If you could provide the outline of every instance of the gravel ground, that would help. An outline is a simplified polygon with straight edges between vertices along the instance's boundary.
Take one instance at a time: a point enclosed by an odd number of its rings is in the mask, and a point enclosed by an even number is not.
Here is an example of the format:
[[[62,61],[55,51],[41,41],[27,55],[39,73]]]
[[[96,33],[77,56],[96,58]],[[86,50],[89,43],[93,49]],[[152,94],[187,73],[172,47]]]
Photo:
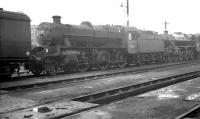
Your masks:
[[[192,108],[196,106],[200,103],[200,78],[184,82],[171,86],[154,91],[147,93],[141,95],[117,102],[100,108],[82,113],[71,117],[65,118],[66,119],[173,119],[178,116]]]
[[[135,84],[151,80],[154,80],[158,78],[180,73],[181,72],[186,72],[194,70],[200,70],[200,65],[195,66],[189,66],[180,68],[176,68],[167,70],[154,70],[144,73],[135,74],[124,76],[120,76],[92,81],[81,83],[79,85],[75,84],[65,86],[53,89],[48,89],[40,91],[25,93],[18,93],[6,95],[8,97],[1,98],[0,104],[1,110],[18,109],[24,106],[25,107],[31,105],[37,104],[44,101],[53,100],[57,100],[62,98],[69,99],[81,95],[93,93],[99,91],[107,90],[113,88],[122,87],[120,86]],[[141,118],[145,117],[149,115],[153,115],[152,117],[155,117],[163,113],[158,113],[158,110],[161,110],[165,108],[166,102],[162,104],[162,100],[158,100],[157,97],[161,98],[166,96],[168,97],[172,95],[175,89],[181,94],[177,95],[173,95],[170,99],[168,102],[171,106],[169,104],[168,108],[174,106],[173,102],[171,104],[172,98],[176,103],[176,99],[181,105],[182,103],[183,107],[179,106],[178,111],[180,107],[180,109],[184,109],[184,107],[189,107],[189,106],[193,107],[200,100],[197,100],[200,94],[199,89],[200,91],[200,85],[199,87],[200,82],[192,83],[192,81],[188,81],[186,85],[185,83],[182,85],[178,87],[180,88],[174,87],[170,87],[169,89],[165,89],[157,92],[147,94],[137,97],[135,97],[131,100],[125,104],[125,109],[123,109],[124,105],[120,104],[113,106],[108,107],[108,109],[112,109],[110,111],[105,109],[101,110],[96,110],[100,115],[105,113],[111,116],[106,116],[114,119],[118,119],[122,115],[131,115],[126,117],[129,119],[133,117],[137,114],[139,119],[140,116],[136,108],[131,108],[136,107],[141,110],[147,115],[141,117]],[[148,108],[147,106],[155,103],[156,105],[159,101],[161,103],[157,105],[161,107],[159,108],[152,106],[152,108]],[[188,90],[196,91],[196,93],[193,92],[188,98]],[[198,101],[194,102],[194,101],[190,103],[189,99],[195,99]],[[194,85],[196,83],[198,88],[194,88],[189,85]],[[166,94],[164,95],[156,95],[158,94]],[[169,111],[175,112],[177,111],[170,110]],[[126,108],[131,110],[126,111]],[[171,92],[169,94],[165,92]],[[179,95],[182,95],[181,99]],[[148,110],[154,110],[153,112]],[[165,110],[161,111],[165,113]],[[91,112],[95,115],[96,113]],[[143,104],[142,102],[147,102]],[[117,116],[118,112],[120,114]],[[188,88],[187,90],[184,88]],[[131,107],[127,107],[130,105]],[[154,115],[152,113],[155,112]],[[89,117],[86,119],[90,119]],[[127,118],[122,118],[125,119]]]
[[[30,106],[37,105],[38,103],[34,101],[26,99],[25,99],[14,97],[7,95],[3,95],[1,96],[0,97],[0,108],[1,106],[0,111],[0,113],[11,111],[16,109],[25,108]]]
[[[68,114],[72,112],[74,112],[78,111],[82,109],[89,108],[97,105],[96,104],[86,103],[79,102],[73,101],[72,101],[63,100],[58,102],[48,104],[44,104],[39,106],[32,107],[20,110],[19,110],[12,112],[1,114],[0,115],[0,119],[56,119],[60,116]]]

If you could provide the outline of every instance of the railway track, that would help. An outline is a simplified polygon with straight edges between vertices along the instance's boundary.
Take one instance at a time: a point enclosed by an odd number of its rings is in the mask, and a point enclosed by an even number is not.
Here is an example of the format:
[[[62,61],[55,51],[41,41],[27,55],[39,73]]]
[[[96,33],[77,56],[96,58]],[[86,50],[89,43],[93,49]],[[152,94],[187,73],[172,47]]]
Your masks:
[[[41,74],[40,76],[34,75],[33,74],[28,72],[27,70],[26,72],[22,72],[16,73],[14,75],[11,79],[7,79],[3,80],[1,78],[0,82],[5,82],[9,81],[10,82],[20,80],[29,80],[31,78],[44,78],[49,77],[49,76],[45,74]],[[177,63],[178,62],[172,63],[163,63],[166,64],[170,64],[168,65],[173,64],[171,65],[176,64],[174,65],[179,64],[184,64],[194,62],[200,61],[198,60],[194,60],[192,61],[186,61],[179,63],[181,62]],[[62,75],[66,73],[63,72],[61,72],[57,75]],[[113,69],[107,69],[107,71],[111,70]],[[142,65],[145,66],[150,66],[148,65]],[[114,67],[116,68],[114,69],[120,69],[118,68]],[[93,71],[89,71],[87,72],[91,72]],[[153,63],[152,65],[154,65]]]
[[[159,79],[138,84],[129,85],[112,89],[107,90],[99,92],[93,93],[94,94],[83,95],[73,98],[70,99],[71,101],[91,103],[96,105],[91,107],[83,108],[75,110],[72,112],[68,112],[57,115],[52,115],[52,117],[47,117],[53,119],[67,118],[80,113],[86,111],[104,106],[114,102],[122,100],[141,94],[155,90],[161,88],[168,86],[185,81],[194,79],[195,78],[200,77],[200,71],[191,71],[191,72],[175,75]],[[35,105],[21,110],[30,110],[38,107],[42,107],[41,109],[42,111],[42,108],[46,108],[47,110],[51,109],[52,110],[56,110],[57,109],[53,109],[57,107],[50,108],[47,106],[52,104],[50,103],[56,103],[60,101],[58,100],[55,101],[42,103],[38,104],[40,105]],[[13,111],[2,113],[2,116],[10,115],[10,113],[14,113],[16,114],[18,113],[14,112],[18,110],[13,110]],[[43,106],[41,106],[45,104],[46,104],[45,107]],[[40,113],[40,117],[42,114],[43,113]],[[32,116],[34,116],[35,112],[34,113]],[[197,109],[199,110],[199,106]],[[45,118],[45,114],[44,112],[44,116]],[[50,113],[47,114],[51,115]],[[40,110],[40,108],[37,109]],[[55,111],[53,112],[56,113]],[[182,119],[184,118],[179,118]]]
[[[134,85],[130,85],[109,90],[101,92],[91,94],[87,95],[80,96],[72,99],[70,100],[82,102],[86,102],[98,104],[100,105],[96,106],[95,106],[91,108],[87,108],[82,110],[74,111],[76,112],[60,115],[59,115],[53,118],[54,119],[56,119],[68,117],[79,113],[106,105],[118,101],[131,97],[148,92],[165,87],[178,83],[196,78],[200,76],[200,71],[196,71],[194,72],[190,72],[185,74],[181,74],[164,78],[139,84]],[[199,108],[198,106],[198,110],[199,112]],[[185,118],[181,118],[179,119],[183,119]]]
[[[96,75],[92,75],[80,77],[74,78],[73,77],[69,79],[65,80],[57,80],[50,82],[45,82],[33,84],[21,85],[19,85],[11,87],[1,87],[0,89],[0,93],[3,94],[8,94],[10,93],[23,91],[32,90],[36,89],[49,87],[59,85],[63,85],[71,83],[81,82],[91,80],[95,80],[105,78],[117,76],[127,75],[132,74],[144,72],[147,72],[145,71],[161,68],[165,68],[172,67],[173,65],[173,69],[175,67],[181,67],[198,63],[200,63],[199,59],[198,61],[184,62],[180,63],[176,63],[165,65],[161,65],[149,66],[137,69],[133,69],[119,70],[112,71],[109,73],[105,73],[105,72],[101,74],[101,73]]]
[[[181,74],[173,76],[170,76],[168,77],[155,80],[142,83],[138,84],[134,84],[110,90],[96,93],[82,96],[72,99],[70,99],[74,101],[87,102],[101,104],[105,104],[116,101],[121,100],[124,98],[125,98],[137,95],[143,93],[147,92],[164,87],[171,85],[188,80],[196,78],[200,76],[200,71],[196,71],[194,72],[190,72],[185,74]]]
[[[193,108],[185,113],[177,117],[176,119],[200,119],[200,105],[197,105],[197,106]]]

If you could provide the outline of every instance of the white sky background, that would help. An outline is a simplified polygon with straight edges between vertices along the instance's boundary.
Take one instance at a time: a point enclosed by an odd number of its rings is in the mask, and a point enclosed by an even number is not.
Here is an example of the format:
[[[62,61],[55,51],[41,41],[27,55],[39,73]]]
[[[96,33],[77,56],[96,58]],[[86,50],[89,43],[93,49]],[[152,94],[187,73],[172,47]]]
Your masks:
[[[126,13],[125,8],[121,8],[119,4],[124,3],[126,6],[126,0],[0,0],[0,8],[4,8],[4,10],[13,11],[21,11],[28,15],[32,20],[31,24],[37,25],[42,22],[52,22],[52,15],[58,15],[62,16],[61,22],[65,24],[79,24],[83,21],[89,21],[95,25],[103,24],[126,25]],[[130,10],[130,25],[141,29],[152,30],[161,33],[164,31],[164,23],[165,19],[168,23],[169,21],[168,29],[170,33],[176,32],[193,33],[200,33],[200,0],[129,0]]]

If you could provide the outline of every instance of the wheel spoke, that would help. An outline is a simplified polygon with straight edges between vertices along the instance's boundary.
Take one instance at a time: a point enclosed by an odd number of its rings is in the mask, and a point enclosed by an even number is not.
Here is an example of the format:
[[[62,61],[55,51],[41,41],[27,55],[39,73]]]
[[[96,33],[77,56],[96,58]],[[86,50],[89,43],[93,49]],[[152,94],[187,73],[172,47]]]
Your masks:
[[[43,70],[42,68],[42,64],[40,62],[39,64],[35,63],[31,63],[30,67],[30,71],[35,75],[40,75]]]
[[[109,61],[110,59],[109,53],[105,52],[102,52],[102,54],[100,54],[98,59],[99,61],[98,65],[99,69],[103,70],[107,69],[110,65]]]
[[[52,63],[48,64],[48,67],[47,74],[51,76],[55,76],[56,75],[58,71],[58,67],[56,63]]]
[[[123,56],[122,58],[118,63],[118,67],[122,68],[126,66],[127,65],[127,61],[126,57]]]

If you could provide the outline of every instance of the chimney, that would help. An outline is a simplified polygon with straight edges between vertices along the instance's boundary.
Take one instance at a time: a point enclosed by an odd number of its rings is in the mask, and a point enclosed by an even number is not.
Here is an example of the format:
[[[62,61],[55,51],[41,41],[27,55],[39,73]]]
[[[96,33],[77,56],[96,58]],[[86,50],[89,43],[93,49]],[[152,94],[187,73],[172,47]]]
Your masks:
[[[52,17],[53,19],[53,23],[61,24],[61,16],[54,16]]]

